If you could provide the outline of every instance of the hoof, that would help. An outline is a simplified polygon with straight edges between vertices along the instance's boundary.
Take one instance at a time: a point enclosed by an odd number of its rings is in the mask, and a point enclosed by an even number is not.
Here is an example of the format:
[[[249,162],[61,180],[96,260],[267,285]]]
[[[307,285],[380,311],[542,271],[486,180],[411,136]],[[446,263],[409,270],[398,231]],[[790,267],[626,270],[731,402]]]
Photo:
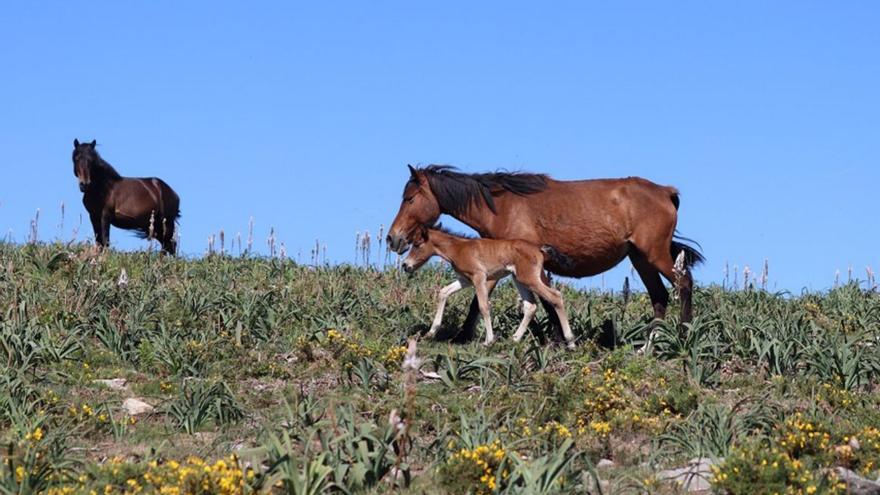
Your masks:
[[[492,345],[495,341],[494,339],[492,340],[488,340],[483,342],[483,346],[486,347],[488,347]]]
[[[566,348],[569,350],[575,350],[577,346],[576,345],[574,342],[569,342],[566,344]]]

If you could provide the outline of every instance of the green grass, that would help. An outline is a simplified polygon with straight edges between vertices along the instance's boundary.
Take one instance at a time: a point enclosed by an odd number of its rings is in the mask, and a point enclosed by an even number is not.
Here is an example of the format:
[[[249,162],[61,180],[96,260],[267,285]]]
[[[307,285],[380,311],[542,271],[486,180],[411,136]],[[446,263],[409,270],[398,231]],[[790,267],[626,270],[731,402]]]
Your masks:
[[[597,476],[604,493],[677,493],[678,487],[655,480],[656,472],[696,457],[724,458],[714,484],[720,493],[831,492],[841,489],[826,468],[843,465],[874,479],[880,469],[880,345],[880,296],[852,284],[827,292],[793,296],[705,287],[695,291],[695,321],[681,333],[673,315],[659,325],[649,355],[637,354],[650,328],[650,304],[644,293],[622,296],[564,289],[572,326],[580,340],[577,351],[537,340],[548,324],[542,311],[531,329],[533,335],[517,346],[509,340],[520,318],[515,290],[505,284],[493,295],[493,320],[502,338],[488,350],[478,343],[418,342],[421,373],[402,365],[408,339],[426,328],[433,314],[435,293],[452,275],[441,269],[425,269],[412,279],[397,272],[345,266],[315,268],[267,259],[215,257],[188,261],[144,253],[96,253],[82,246],[0,244],[0,425],[2,448],[1,493],[66,493],[159,491],[189,493],[272,491],[280,493],[570,493],[597,492]],[[450,333],[462,322],[471,294],[452,298],[446,316]],[[155,413],[130,419],[120,407],[128,397],[140,397],[155,406]],[[94,379],[127,378],[127,391],[110,390]],[[594,466],[603,457],[616,463],[597,472]],[[130,279],[124,287],[117,283],[123,268]]]

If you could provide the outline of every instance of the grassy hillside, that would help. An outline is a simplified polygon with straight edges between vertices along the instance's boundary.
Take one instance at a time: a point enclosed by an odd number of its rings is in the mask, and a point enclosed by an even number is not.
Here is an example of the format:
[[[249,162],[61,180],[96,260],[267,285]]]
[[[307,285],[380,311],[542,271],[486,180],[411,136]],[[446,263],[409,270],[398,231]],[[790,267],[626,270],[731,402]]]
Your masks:
[[[493,317],[502,339],[488,350],[477,343],[419,342],[415,357],[405,361],[407,339],[426,327],[434,311],[434,294],[450,273],[428,269],[410,279],[397,272],[351,267],[306,267],[276,260],[213,257],[200,260],[182,260],[141,253],[96,253],[85,247],[0,245],[0,428],[3,444],[0,489],[3,493],[236,493],[273,490],[279,493],[563,493],[602,489],[604,493],[677,493],[679,486],[656,479],[657,472],[696,457],[722,458],[713,473],[714,489],[723,493],[835,493],[844,489],[827,468],[843,465],[874,480],[880,472],[880,346],[880,295],[854,283],[827,293],[786,296],[757,291],[726,292],[716,287],[699,289],[695,296],[697,320],[681,335],[672,316],[658,327],[656,341],[647,356],[636,353],[648,331],[650,305],[645,294],[619,295],[565,291],[573,328],[581,339],[575,352],[531,338],[517,346],[508,340],[520,317],[514,289],[506,285],[493,296]],[[461,323],[470,293],[453,296],[446,314],[450,329]],[[130,416],[121,406],[133,397],[155,406],[153,413]],[[95,380],[122,378],[127,382],[118,391]],[[540,335],[546,320],[542,310],[532,332]]]

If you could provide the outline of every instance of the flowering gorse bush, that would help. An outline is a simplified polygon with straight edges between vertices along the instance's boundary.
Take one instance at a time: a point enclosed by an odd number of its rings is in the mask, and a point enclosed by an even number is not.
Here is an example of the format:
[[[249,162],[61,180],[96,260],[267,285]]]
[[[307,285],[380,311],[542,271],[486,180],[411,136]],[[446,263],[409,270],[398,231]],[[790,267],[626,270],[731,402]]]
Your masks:
[[[509,472],[505,469],[506,451],[502,446],[500,440],[488,445],[479,445],[472,449],[462,448],[452,454],[444,465],[440,469],[440,474],[444,484],[450,492],[469,493],[484,495],[492,493],[502,485],[509,476]]]

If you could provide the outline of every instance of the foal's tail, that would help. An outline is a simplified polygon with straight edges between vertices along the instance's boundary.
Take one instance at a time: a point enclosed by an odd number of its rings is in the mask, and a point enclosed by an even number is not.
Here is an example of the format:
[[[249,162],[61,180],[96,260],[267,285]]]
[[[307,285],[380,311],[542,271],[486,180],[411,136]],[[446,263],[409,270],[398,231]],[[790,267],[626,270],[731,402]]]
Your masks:
[[[677,260],[678,256],[682,253],[684,254],[684,260],[685,268],[690,268],[706,261],[700,250],[701,246],[695,241],[691,239],[676,235],[674,235],[671,243],[670,250],[673,260]],[[697,245],[695,247],[689,244]]]
[[[575,266],[574,260],[570,257],[562,253],[557,249],[551,245],[545,244],[540,248],[544,256],[545,263],[550,260],[561,269],[565,271],[572,270]]]

